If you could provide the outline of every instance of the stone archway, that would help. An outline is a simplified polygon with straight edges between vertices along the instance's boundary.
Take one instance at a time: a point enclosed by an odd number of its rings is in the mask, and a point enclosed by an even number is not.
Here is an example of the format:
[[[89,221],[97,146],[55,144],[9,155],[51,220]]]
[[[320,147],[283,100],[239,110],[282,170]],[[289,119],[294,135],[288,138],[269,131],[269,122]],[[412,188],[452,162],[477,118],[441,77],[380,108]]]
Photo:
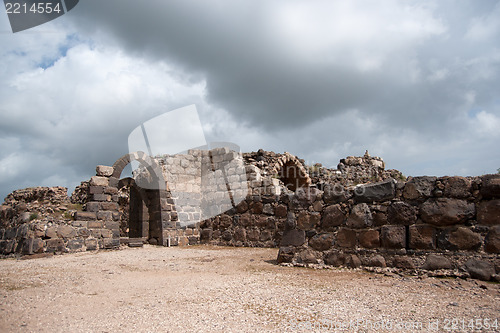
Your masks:
[[[146,175],[140,187],[135,180],[130,180],[129,221],[129,239],[140,240],[146,240],[152,244],[165,245],[166,240],[164,236],[167,229],[175,226],[176,216],[174,206],[163,175],[161,166],[157,162],[144,152],[134,152],[123,156],[114,163],[112,177],[118,186],[119,179],[125,167],[133,161],[138,161],[145,170]]]
[[[295,156],[288,153],[281,156],[274,166],[274,170],[276,170],[276,176],[282,181],[286,188],[292,191],[296,191],[297,189],[310,186],[311,180],[308,173],[305,168],[299,160]]]

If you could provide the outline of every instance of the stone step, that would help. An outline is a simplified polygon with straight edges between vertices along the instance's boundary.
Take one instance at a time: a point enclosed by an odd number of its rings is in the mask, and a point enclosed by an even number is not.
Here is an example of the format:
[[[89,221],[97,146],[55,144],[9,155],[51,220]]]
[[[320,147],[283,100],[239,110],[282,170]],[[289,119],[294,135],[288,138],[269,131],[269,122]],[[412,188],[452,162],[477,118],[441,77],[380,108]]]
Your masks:
[[[120,238],[120,243],[124,244],[128,244],[129,247],[143,247],[145,239],[146,238],[129,238],[124,237]]]

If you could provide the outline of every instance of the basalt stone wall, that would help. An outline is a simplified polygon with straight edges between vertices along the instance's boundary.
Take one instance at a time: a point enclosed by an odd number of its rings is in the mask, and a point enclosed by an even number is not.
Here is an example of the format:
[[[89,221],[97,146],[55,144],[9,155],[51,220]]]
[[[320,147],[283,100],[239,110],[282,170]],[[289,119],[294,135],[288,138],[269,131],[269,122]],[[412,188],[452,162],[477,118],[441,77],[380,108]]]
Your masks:
[[[88,201],[83,204],[74,202],[67,196],[67,188],[61,187],[41,187],[24,189],[15,191],[8,196],[0,207],[0,254],[7,255],[12,253],[31,254],[49,252],[74,252],[116,248],[120,245],[120,213],[118,209],[118,191],[111,178],[113,167],[99,166],[96,169],[96,176],[92,177],[87,187]]]
[[[321,190],[310,189],[305,201],[296,195],[281,198],[270,206],[282,210],[273,241],[280,246],[278,261],[300,265],[311,264],[357,267],[392,267],[417,272],[426,272],[432,274],[450,274],[458,276],[470,276],[486,280],[499,280],[500,260],[500,175],[487,175],[479,177],[415,177],[406,182],[396,182],[392,180],[345,189],[340,186],[328,185]],[[233,239],[228,242],[236,244],[236,230],[232,229]],[[241,218],[236,213],[232,218],[236,221]],[[224,231],[225,239],[229,239],[229,233]]]
[[[119,232],[112,213],[109,217],[105,214],[97,216],[97,212],[86,212],[81,205],[72,203],[67,196],[67,189],[62,187],[38,187],[14,191],[6,199],[4,204],[0,206],[0,254],[7,255],[12,253],[31,254],[49,252],[74,252],[104,248],[112,248],[118,246]]]

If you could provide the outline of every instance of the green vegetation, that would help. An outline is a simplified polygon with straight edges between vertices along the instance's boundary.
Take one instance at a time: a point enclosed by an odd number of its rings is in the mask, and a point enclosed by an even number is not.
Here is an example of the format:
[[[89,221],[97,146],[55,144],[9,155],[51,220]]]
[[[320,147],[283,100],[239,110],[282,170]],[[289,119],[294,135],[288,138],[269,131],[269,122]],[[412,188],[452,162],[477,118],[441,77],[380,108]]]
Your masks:
[[[83,208],[81,204],[68,204],[67,206],[68,210],[72,210],[83,211]]]
[[[67,211],[63,213],[63,215],[65,219],[73,219],[73,217],[71,213]]]
[[[34,220],[38,218],[38,213],[34,212],[32,214],[31,212],[29,219],[30,221]]]

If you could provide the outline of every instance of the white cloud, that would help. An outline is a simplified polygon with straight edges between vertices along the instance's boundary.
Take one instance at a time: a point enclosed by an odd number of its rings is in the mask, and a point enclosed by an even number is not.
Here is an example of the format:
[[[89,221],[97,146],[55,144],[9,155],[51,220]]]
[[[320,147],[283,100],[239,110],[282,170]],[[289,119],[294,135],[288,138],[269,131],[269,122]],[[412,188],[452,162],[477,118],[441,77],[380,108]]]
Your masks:
[[[83,1],[69,14],[29,33],[0,34],[0,58],[5,66],[0,66],[0,187],[3,192],[24,186],[56,183],[75,184],[91,175],[96,164],[110,164],[127,151],[127,135],[139,124],[167,111],[192,104],[197,104],[207,141],[230,141],[240,145],[243,151],[263,149],[292,152],[307,160],[334,167],[341,157],[369,152],[384,157],[388,167],[401,169],[407,174],[476,174],[495,171],[500,161],[494,153],[498,148],[500,64],[498,37],[499,4],[489,13],[491,6],[472,1],[460,4],[450,1],[435,3],[430,1],[338,2],[259,1],[197,2],[168,2],[152,0],[138,6],[135,1],[118,0],[98,1]],[[0,17],[0,26],[6,26],[6,17]],[[471,110],[484,110],[471,116]]]
[[[500,3],[497,3],[493,10],[488,13],[475,18],[471,20],[469,27],[465,34],[465,39],[473,41],[489,41],[500,38]]]

